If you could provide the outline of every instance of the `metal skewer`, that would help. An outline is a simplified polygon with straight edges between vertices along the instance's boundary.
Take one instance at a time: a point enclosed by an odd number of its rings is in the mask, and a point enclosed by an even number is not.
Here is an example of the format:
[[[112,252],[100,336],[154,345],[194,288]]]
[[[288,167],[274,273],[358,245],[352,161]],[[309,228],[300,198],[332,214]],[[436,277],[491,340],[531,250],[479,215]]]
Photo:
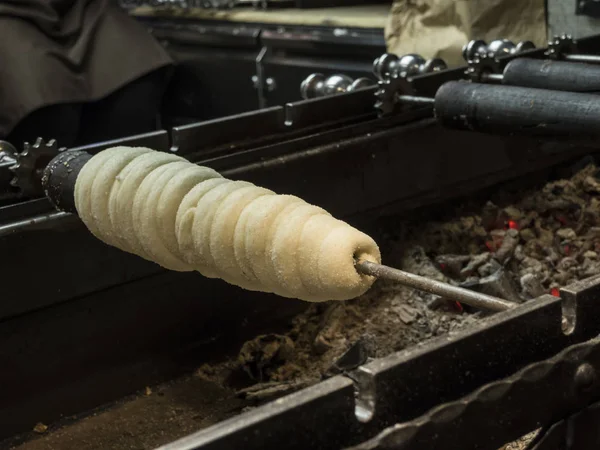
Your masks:
[[[372,276],[397,282],[403,285],[411,287],[418,290],[434,294],[478,308],[494,311],[504,311],[516,307],[517,304],[502,299],[455,286],[445,283],[382,265],[366,261],[361,260],[356,262],[356,267],[357,271],[363,274]]]

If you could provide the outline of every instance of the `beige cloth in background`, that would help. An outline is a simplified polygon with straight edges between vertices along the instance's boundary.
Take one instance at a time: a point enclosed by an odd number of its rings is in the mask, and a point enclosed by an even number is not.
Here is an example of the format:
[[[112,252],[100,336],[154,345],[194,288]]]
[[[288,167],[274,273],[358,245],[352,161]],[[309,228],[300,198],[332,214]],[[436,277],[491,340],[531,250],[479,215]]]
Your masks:
[[[482,39],[488,42],[501,38],[506,38],[516,42],[523,40],[530,40],[538,46],[545,46],[547,41],[545,10],[545,0],[394,0],[385,29],[385,35],[388,52],[400,55],[411,53],[419,54],[427,59],[437,57],[444,59],[449,66],[456,66],[464,64],[461,53],[463,45],[472,39]]]

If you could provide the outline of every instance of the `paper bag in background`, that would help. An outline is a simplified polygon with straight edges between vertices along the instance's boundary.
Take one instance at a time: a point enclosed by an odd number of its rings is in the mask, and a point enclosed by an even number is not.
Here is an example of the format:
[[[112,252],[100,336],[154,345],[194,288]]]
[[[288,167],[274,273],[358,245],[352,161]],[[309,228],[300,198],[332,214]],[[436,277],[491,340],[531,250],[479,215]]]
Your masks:
[[[517,42],[521,40],[530,40],[537,46],[545,46],[547,42],[545,0],[395,0],[391,9],[385,31],[388,52],[400,55],[416,53],[427,59],[435,57],[444,59],[449,66],[457,66],[465,64],[461,54],[463,45],[472,39],[482,39],[489,43],[492,40],[504,38]]]

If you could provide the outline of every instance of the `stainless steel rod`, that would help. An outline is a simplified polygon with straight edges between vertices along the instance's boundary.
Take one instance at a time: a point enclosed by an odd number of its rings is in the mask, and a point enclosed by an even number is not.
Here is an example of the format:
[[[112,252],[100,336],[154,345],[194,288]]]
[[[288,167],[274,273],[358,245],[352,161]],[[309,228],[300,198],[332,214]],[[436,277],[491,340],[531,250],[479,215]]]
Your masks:
[[[434,98],[408,95],[399,95],[396,100],[399,102],[404,103],[415,104],[423,104],[432,105],[436,102]]]
[[[600,63],[600,55],[575,54],[566,54],[561,56],[564,60],[573,62],[590,63],[596,64]]]
[[[0,225],[0,237],[2,237],[20,232],[43,225],[49,224],[68,218],[76,218],[77,216],[64,212],[53,212],[46,214],[42,214],[18,221],[10,223],[4,225]]]
[[[494,311],[505,311],[518,305],[512,302],[445,283],[382,265],[362,260],[356,262],[356,268],[360,273],[380,278],[397,282],[403,285],[411,287],[418,290],[434,294],[478,308]]]
[[[502,82],[504,78],[503,74],[499,74],[489,73],[491,74],[486,74],[482,75],[482,79],[486,82]]]

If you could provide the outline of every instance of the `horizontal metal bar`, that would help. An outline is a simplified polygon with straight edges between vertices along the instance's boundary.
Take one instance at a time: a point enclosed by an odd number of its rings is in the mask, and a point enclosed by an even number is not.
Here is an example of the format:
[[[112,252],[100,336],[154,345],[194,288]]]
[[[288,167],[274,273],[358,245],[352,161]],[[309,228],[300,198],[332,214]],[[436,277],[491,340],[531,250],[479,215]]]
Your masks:
[[[288,131],[285,122],[285,112],[283,107],[277,106],[257,111],[253,111],[217,119],[174,127],[171,131],[172,143],[171,151],[184,155],[201,151],[206,152],[221,146],[230,145],[237,143],[244,143],[250,140],[268,137]],[[232,147],[231,152],[235,152],[236,148]]]
[[[410,422],[398,424],[387,429],[371,440],[352,448],[352,450],[423,450],[435,448],[452,448],[458,444],[462,450],[494,450],[507,442],[518,438],[542,425],[549,425],[580,410],[600,398],[600,384],[597,379],[597,372],[600,367],[600,337],[568,347],[552,358],[531,364],[508,378],[498,380],[483,386],[467,396],[450,403],[439,405],[424,415]],[[491,414],[496,420],[488,420]]]
[[[68,218],[78,218],[75,215],[64,212],[51,212],[53,213],[44,214],[31,217],[0,226],[0,237],[10,235],[31,229],[51,222],[54,227],[54,222]]]
[[[151,132],[129,136],[121,138],[94,143],[78,147],[70,148],[67,150],[74,151],[84,151],[93,154],[112,147],[121,146],[135,146],[152,148],[152,149],[165,152],[169,151],[170,145],[170,140],[169,133],[165,130],[158,130]]]
[[[427,97],[423,97],[407,95],[401,95],[397,97],[397,101],[401,103],[405,103],[409,104],[418,105],[422,104],[425,105],[432,105],[436,102],[434,98]]]
[[[586,63],[591,63],[596,64],[600,63],[600,55],[576,54],[566,54],[561,57],[568,61]]]

